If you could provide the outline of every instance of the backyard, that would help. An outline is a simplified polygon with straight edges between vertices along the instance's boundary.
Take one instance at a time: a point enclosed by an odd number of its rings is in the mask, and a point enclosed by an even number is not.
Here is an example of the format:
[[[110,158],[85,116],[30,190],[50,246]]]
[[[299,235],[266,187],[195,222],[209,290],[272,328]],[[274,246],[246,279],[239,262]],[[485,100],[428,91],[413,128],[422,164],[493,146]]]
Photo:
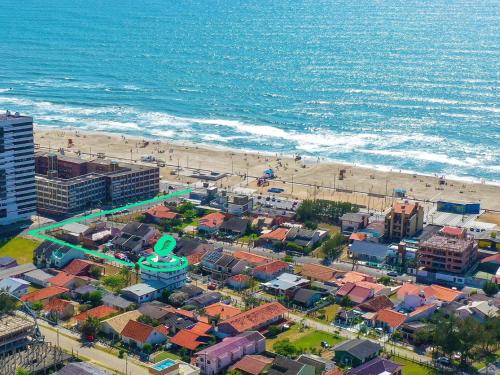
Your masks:
[[[34,250],[37,248],[40,243],[39,241],[29,239],[21,237],[15,237],[6,241],[0,241],[0,257],[9,256],[17,260],[18,264],[32,263]]]
[[[331,347],[343,341],[343,339],[322,331],[318,331],[308,328],[300,329],[300,325],[295,324],[288,330],[280,334],[275,338],[266,340],[266,349],[273,352],[273,344],[284,339],[289,339],[294,346],[300,350],[307,351],[312,348],[317,350],[321,348],[321,342],[323,341],[327,342]]]
[[[154,356],[152,362],[155,362],[153,363],[159,362],[163,360],[168,359],[180,360],[180,357],[177,355],[173,353],[165,351],[163,351],[158,353]]]
[[[437,375],[438,371],[434,369],[409,360],[398,356],[394,356],[390,359],[394,362],[399,364],[403,366],[402,373],[403,371],[403,375]]]

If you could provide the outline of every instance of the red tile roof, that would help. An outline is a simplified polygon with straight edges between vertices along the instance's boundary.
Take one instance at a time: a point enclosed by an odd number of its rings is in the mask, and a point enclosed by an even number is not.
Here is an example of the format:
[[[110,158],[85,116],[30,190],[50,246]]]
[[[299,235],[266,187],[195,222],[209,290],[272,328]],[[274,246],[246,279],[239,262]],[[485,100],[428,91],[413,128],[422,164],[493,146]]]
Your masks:
[[[270,320],[285,314],[288,310],[284,306],[277,302],[273,302],[264,304],[230,318],[219,324],[220,325],[227,325],[232,327],[236,331],[241,333],[245,331],[254,329],[264,324]]]
[[[271,365],[273,361],[272,359],[261,355],[246,355],[240,360],[231,367],[231,369],[236,369],[241,371],[246,374],[257,375],[263,373],[267,366]]]
[[[439,285],[433,284],[429,286],[420,285],[411,283],[406,283],[398,289],[397,294],[398,298],[404,299],[405,295],[418,295],[422,294],[426,298],[434,297],[444,302],[450,302],[454,301],[460,297],[463,293],[459,291],[447,288]]]
[[[103,319],[110,317],[110,316],[119,312],[117,309],[105,305],[101,305],[94,308],[92,308],[86,311],[75,316],[75,320],[79,321],[83,321],[90,317],[96,318],[100,320]]]
[[[126,337],[140,343],[145,343],[147,339],[148,339],[155,329],[155,328],[151,326],[134,320],[130,320],[125,326],[122,331],[121,334],[122,337]]]
[[[20,299],[24,302],[34,302],[61,295],[62,294],[66,293],[70,290],[62,287],[54,286],[49,287],[45,288],[23,295]]]
[[[260,236],[260,239],[263,239],[277,241],[284,241],[289,230],[288,228],[281,228],[281,227],[269,232],[264,234]]]
[[[180,216],[176,213],[171,211],[168,207],[161,205],[150,208],[146,211],[146,215],[147,214],[158,219],[164,219],[169,220],[174,219],[178,216]]]
[[[232,254],[236,258],[240,259],[245,260],[250,263],[255,264],[259,264],[269,262],[270,260],[269,258],[248,252],[244,251],[237,251]]]
[[[76,276],[72,274],[67,273],[63,271],[61,271],[55,276],[49,279],[48,280],[49,283],[55,286],[63,287],[74,279]]]
[[[346,296],[353,302],[358,304],[364,302],[373,295],[372,289],[357,285],[350,282],[346,282],[336,293],[338,297],[342,297]]]
[[[254,268],[253,272],[256,273],[256,272],[260,272],[268,274],[273,274],[281,270],[287,270],[289,266],[286,262],[279,260],[274,260],[270,262],[265,264],[260,265]]]
[[[190,350],[196,350],[200,345],[204,344],[204,341],[200,340],[203,337],[210,337],[209,335],[203,334],[198,333],[191,330],[185,329],[181,329],[177,334],[172,337],[169,341],[171,343]]]
[[[367,236],[365,233],[355,232],[357,233],[352,233],[349,238],[349,240],[353,241],[356,240],[362,241],[366,240]]]
[[[308,263],[303,265],[300,273],[304,277],[322,281],[328,281],[332,279],[338,271],[332,268],[320,265]]]
[[[79,259],[75,259],[68,265],[63,269],[63,271],[69,274],[76,275],[80,275],[85,273],[89,270],[92,265],[96,264],[92,262],[87,260]]]
[[[500,264],[500,253],[495,254],[482,259],[480,262],[483,263],[493,262],[492,263]]]
[[[204,322],[199,321],[192,327],[189,329],[193,332],[195,332],[199,334],[205,334],[207,333],[213,328],[212,325]]]
[[[386,296],[382,295],[373,298],[370,300],[358,306],[361,310],[365,311],[376,312],[383,309],[388,308],[390,309],[394,307],[394,306],[393,302]]]
[[[218,212],[214,212],[206,215],[199,219],[199,225],[202,225],[211,228],[217,228],[221,226],[224,221],[225,217],[226,216],[222,213]]]
[[[194,311],[190,311],[182,309],[178,309],[170,306],[165,306],[167,307],[162,307],[162,310],[172,313],[172,314],[184,316],[190,318],[196,319],[196,315],[197,315]]]
[[[211,317],[219,316],[221,320],[225,320],[241,313],[241,311],[239,308],[219,302],[218,302],[204,308],[205,314]]]
[[[407,316],[412,317],[413,317],[418,315],[424,312],[429,310],[436,309],[437,305],[433,303],[431,304],[427,304],[420,306],[416,308]]]
[[[71,302],[66,300],[55,298],[48,302],[43,308],[44,311],[51,312],[63,312],[67,306],[71,305]]]
[[[242,274],[238,274],[229,278],[228,280],[231,280],[237,282],[243,283],[245,282],[249,282],[251,279],[251,277],[247,275]]]
[[[395,213],[400,214],[405,213],[403,214],[410,215],[413,213],[417,206],[414,204],[399,203],[395,203],[393,207]]]
[[[456,227],[445,226],[439,231],[443,234],[454,237],[462,237],[464,236],[466,231],[464,228],[460,228]]]
[[[403,314],[389,309],[383,309],[378,312],[376,316],[376,321],[384,322],[392,328],[397,328],[402,324],[404,323],[407,317]]]

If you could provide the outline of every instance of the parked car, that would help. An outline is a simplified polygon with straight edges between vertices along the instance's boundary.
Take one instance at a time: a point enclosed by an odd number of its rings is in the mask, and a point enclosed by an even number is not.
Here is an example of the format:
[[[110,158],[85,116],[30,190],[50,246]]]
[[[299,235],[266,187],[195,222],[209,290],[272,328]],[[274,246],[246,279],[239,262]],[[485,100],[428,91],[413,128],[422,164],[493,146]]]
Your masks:
[[[399,274],[395,271],[389,271],[388,273],[387,271],[387,276],[393,277],[397,277],[398,275]]]
[[[213,290],[217,289],[217,284],[212,282],[208,283],[207,287],[209,290]]]

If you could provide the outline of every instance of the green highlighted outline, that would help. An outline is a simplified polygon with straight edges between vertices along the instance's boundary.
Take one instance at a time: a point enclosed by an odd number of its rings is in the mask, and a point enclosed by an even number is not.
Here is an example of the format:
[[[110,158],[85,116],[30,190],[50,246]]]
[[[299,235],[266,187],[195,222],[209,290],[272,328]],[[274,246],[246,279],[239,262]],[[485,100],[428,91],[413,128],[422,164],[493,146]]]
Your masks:
[[[28,234],[34,237],[49,241],[78,250],[91,255],[118,263],[130,267],[134,267],[135,263],[118,259],[109,255],[96,251],[87,249],[40,233],[44,231],[61,227],[67,224],[79,222],[115,213],[124,210],[156,202],[164,201],[173,197],[190,193],[193,189],[185,189],[167,195],[150,199],[127,205],[117,208],[87,215],[77,218],[70,219],[29,231]],[[178,257],[171,254],[176,244],[175,239],[169,235],[163,235],[158,241],[154,247],[155,254],[140,258],[137,264],[142,268],[158,272],[173,272],[187,267],[189,261],[184,257]],[[172,259],[172,262],[157,262],[153,259],[156,255],[160,257],[170,255]],[[143,264],[146,261],[153,265],[157,265],[160,267],[154,267]]]

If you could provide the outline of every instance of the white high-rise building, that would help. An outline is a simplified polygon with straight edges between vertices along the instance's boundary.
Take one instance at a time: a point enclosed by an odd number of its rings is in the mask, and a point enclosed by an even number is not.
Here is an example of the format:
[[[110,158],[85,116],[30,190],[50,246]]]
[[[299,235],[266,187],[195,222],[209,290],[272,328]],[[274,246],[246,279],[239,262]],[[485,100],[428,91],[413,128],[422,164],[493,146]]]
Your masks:
[[[36,211],[36,195],[35,174],[34,155],[33,122],[32,117],[24,116],[7,111],[4,113],[0,114],[0,225],[7,225],[19,221],[29,220]]]

